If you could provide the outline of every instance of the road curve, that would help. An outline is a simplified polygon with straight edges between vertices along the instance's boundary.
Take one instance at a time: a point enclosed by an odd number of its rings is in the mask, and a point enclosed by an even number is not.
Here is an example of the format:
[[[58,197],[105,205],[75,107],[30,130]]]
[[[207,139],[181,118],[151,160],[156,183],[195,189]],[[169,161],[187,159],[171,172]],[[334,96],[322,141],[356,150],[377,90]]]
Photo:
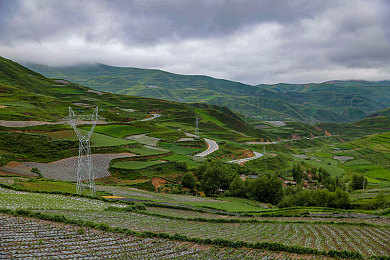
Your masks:
[[[161,116],[161,114],[152,114],[152,117],[146,118],[138,121],[144,122],[142,121],[149,121],[157,118]]]
[[[251,157],[240,159],[228,161],[228,163],[238,163],[238,164],[246,162],[252,160],[259,158],[265,155],[263,153],[259,153],[254,151],[254,153],[253,151],[254,155],[255,156]]]
[[[203,139],[207,142],[208,146],[208,149],[203,152],[200,153],[194,156],[200,157],[204,157],[214,152],[219,149],[219,147],[217,143],[213,140],[205,138]]]

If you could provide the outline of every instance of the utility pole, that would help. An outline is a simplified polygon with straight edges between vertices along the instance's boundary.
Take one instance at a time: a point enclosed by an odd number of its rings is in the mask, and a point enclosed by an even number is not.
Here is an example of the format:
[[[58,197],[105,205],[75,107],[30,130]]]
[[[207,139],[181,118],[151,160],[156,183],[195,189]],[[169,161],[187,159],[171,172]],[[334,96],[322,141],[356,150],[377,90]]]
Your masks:
[[[348,181],[346,184],[346,193],[348,193],[348,189],[349,183]]]

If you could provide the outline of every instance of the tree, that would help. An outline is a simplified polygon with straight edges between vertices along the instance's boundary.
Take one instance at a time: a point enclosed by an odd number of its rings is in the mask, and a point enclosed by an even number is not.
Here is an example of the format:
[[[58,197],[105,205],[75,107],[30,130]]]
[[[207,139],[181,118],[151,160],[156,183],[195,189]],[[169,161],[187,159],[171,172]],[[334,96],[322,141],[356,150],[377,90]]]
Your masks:
[[[236,176],[233,181],[230,185],[229,190],[231,196],[244,197],[244,198],[247,197],[247,183],[244,181],[238,176]]]
[[[349,196],[347,192],[344,191],[339,188],[336,188],[336,191],[331,193],[332,195],[332,200],[330,200],[329,205],[330,207],[341,208],[349,208],[350,204]]]
[[[302,181],[304,174],[303,175],[303,170],[300,165],[295,165],[293,169],[292,170],[292,174],[294,181],[297,181],[295,182],[300,183]]]
[[[351,186],[352,190],[362,189],[363,187],[363,183],[367,184],[367,181],[365,177],[364,179],[364,176],[360,174],[353,174],[352,177],[352,181]]]
[[[283,184],[281,180],[275,175],[264,175],[259,178],[258,178],[253,182],[251,184],[250,191],[251,189],[251,194],[255,200],[262,202],[268,203],[275,204],[279,203],[283,197]]]
[[[374,203],[373,203],[375,208],[384,208],[388,206],[390,205],[388,204],[390,204],[388,200],[385,196],[383,192],[379,192],[376,197],[374,201]]]
[[[194,175],[192,173],[188,172],[189,173],[185,173],[182,178],[182,184],[183,186],[192,190],[193,190],[196,184],[196,179]]]
[[[200,185],[203,191],[205,192],[206,196],[212,196],[216,194],[221,190],[227,190],[236,175],[229,164],[224,163],[220,161],[211,161],[213,162],[206,163],[201,167],[198,168],[198,175],[201,176]]]

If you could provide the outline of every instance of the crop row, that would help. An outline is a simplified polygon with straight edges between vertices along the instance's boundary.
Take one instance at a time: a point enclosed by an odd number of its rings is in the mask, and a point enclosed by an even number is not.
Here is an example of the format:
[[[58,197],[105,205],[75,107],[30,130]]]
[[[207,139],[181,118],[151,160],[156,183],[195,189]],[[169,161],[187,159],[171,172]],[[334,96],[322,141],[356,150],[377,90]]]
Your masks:
[[[320,250],[341,250],[361,252],[364,255],[388,255],[390,252],[390,242],[389,229],[386,227],[376,227],[352,225],[340,225],[305,223],[221,223],[202,222],[172,219],[168,219],[136,213],[106,212],[96,212],[92,213],[85,211],[81,212],[77,211],[64,211],[62,212],[56,212],[75,219],[79,219],[88,220],[109,225],[115,227],[124,227],[136,231],[143,232],[147,231],[158,232],[178,233],[186,236],[213,239],[226,239],[236,241],[244,241],[253,243],[260,242],[277,242],[282,244],[308,247]]]
[[[13,217],[8,215],[0,214],[0,259],[5,258],[10,258],[31,259],[42,258],[57,259],[61,258],[108,259],[116,258],[145,259],[237,259],[285,259],[300,258],[303,256],[287,253],[272,252],[260,250],[251,250],[227,248],[207,247],[207,248],[191,243],[184,243],[166,239],[150,238],[144,238],[101,231],[64,224],[58,224],[45,221],[21,217]]]
[[[79,210],[103,210],[110,206],[124,207],[126,205],[119,204],[115,204],[102,201],[85,198],[65,196],[64,195],[50,194],[32,193],[26,192],[16,191],[0,187],[0,207],[10,209],[53,209],[60,210],[58,209]]]
[[[267,217],[252,215],[254,216],[241,215],[230,215],[215,213],[203,212],[174,208],[170,208],[162,207],[158,205],[153,205],[155,206],[147,207],[147,212],[154,214],[164,215],[170,217],[193,218],[216,219],[233,219],[248,220],[271,221],[275,220],[280,221],[293,221],[316,222],[320,221],[327,222],[332,222],[337,223],[341,222],[356,223],[366,223],[376,225],[390,225],[390,218],[379,217],[373,218],[374,217],[368,218],[341,218],[333,217],[325,216],[327,217],[307,216],[283,217]]]
[[[217,200],[210,198],[199,197],[187,195],[166,194],[160,193],[155,193],[146,191],[136,190],[128,188],[111,186],[107,186],[97,185],[95,190],[105,191],[113,194],[117,196],[121,196],[126,197],[143,199],[147,200],[162,201],[174,203],[183,203],[200,202],[204,202],[211,203],[216,202],[220,203],[224,201]]]

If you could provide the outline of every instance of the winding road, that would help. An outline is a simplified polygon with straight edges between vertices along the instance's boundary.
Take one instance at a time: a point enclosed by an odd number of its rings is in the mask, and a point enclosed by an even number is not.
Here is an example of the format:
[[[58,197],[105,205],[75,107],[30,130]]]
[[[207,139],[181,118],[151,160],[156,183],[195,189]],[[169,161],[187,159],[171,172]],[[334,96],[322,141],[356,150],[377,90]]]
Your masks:
[[[247,162],[248,161],[256,159],[261,157],[265,155],[262,153],[260,153],[253,151],[254,155],[253,157],[243,158],[244,159],[239,159],[228,161],[228,163],[238,163],[238,164]]]
[[[208,146],[208,149],[194,156],[200,157],[204,157],[214,152],[219,149],[219,147],[217,143],[216,142],[216,141],[209,139],[205,138],[203,139],[207,142]]]

